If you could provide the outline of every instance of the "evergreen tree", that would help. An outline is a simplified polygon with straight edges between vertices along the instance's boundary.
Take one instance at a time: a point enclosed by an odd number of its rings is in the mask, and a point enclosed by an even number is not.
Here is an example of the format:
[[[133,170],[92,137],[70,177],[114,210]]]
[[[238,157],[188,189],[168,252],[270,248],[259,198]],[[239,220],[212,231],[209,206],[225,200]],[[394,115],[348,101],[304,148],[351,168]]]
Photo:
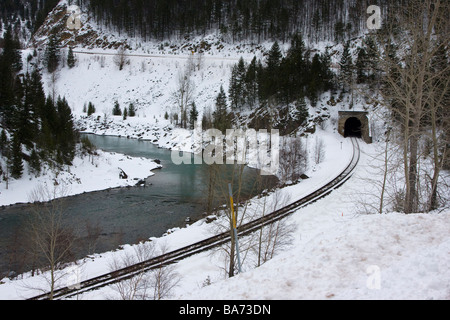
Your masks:
[[[114,104],[113,113],[114,116],[120,116],[122,115],[122,111],[121,111],[119,102],[116,100]]]
[[[3,58],[3,62],[11,66],[12,71],[16,73],[22,70],[22,61],[20,47],[20,42],[16,39],[14,37],[11,26],[9,26],[6,31],[4,35],[3,53],[2,54]]]
[[[94,104],[91,102],[88,103],[87,111],[87,115],[89,116],[96,112]]]
[[[41,75],[38,69],[36,67],[31,74],[31,80],[30,89],[31,97],[30,102],[33,106],[33,110],[36,116],[34,121],[37,122],[36,118],[37,119],[42,118],[42,112],[44,108],[46,101],[45,93],[43,88],[43,84]]]
[[[216,108],[213,114],[213,122],[214,128],[218,129],[224,133],[226,132],[227,131],[225,130],[230,128],[231,124],[230,116],[227,110],[227,101],[225,92],[222,85],[221,85],[220,90],[220,91],[216,99]]]
[[[190,124],[191,129],[194,129],[195,122],[198,120],[198,113],[195,102],[192,102],[191,107],[189,118]]]
[[[304,96],[301,96],[297,102],[296,105],[295,115],[295,119],[296,123],[299,127],[304,125],[309,116],[309,114],[306,102]]]
[[[232,72],[229,89],[229,95],[232,108],[235,110],[241,109],[244,106],[246,98],[246,89],[245,84],[246,68],[245,63],[242,57],[239,60],[238,64],[233,67]]]
[[[279,76],[279,68],[281,64],[282,54],[277,41],[272,46],[268,54],[268,57],[266,61],[266,68],[262,76],[262,85],[260,88],[260,96],[264,98],[264,100],[274,95],[278,92],[280,74]]]
[[[306,52],[305,45],[301,34],[295,34],[291,41],[291,46],[288,51],[286,56],[287,62],[287,72],[289,72],[288,81],[292,82],[290,88],[294,89],[289,91],[291,92],[296,89],[299,95],[302,95],[302,89],[304,86],[307,73]]]
[[[56,133],[58,129],[58,118],[53,99],[49,96],[48,96],[45,103],[41,113],[41,134],[38,145],[43,151],[44,156],[43,160],[45,161],[49,160],[54,153],[57,147],[56,137],[54,133]]]
[[[73,119],[70,107],[66,99],[59,97],[56,104],[58,119],[58,130],[54,134],[58,143],[58,147],[57,147],[59,159],[61,159],[61,164],[71,165],[75,154],[76,138],[76,133],[74,127]]]
[[[12,128],[14,117],[14,107],[17,102],[16,93],[21,94],[16,85],[20,83],[16,78],[17,73],[21,70],[21,58],[18,44],[13,38],[12,30],[9,26],[4,36],[3,47],[0,56],[0,116],[3,123],[7,128]]]
[[[0,134],[0,153],[4,156],[6,156],[8,148],[10,147],[8,146],[9,142],[6,133],[4,129],[3,128]]]
[[[257,69],[257,62],[256,57],[254,57],[248,67],[246,72],[245,79],[245,85],[246,99],[245,104],[249,106],[252,110],[256,104],[258,95]]]
[[[322,79],[322,68],[321,63],[319,58],[319,54],[315,54],[312,61],[309,75],[310,81],[308,85],[307,94],[312,106],[316,106],[317,101],[318,97],[318,93],[321,91]]]
[[[69,68],[73,68],[75,65],[75,58],[72,47],[69,47],[68,55],[67,60],[67,64]]]
[[[23,171],[23,159],[21,143],[20,143],[18,135],[14,132],[11,144],[11,149],[10,158],[8,159],[8,163],[11,176],[12,177],[16,179],[18,179],[22,177]]]
[[[282,57],[282,54],[278,43],[276,40],[272,46],[268,54],[267,62],[266,63],[268,72],[273,74],[277,69],[280,65]]]
[[[128,115],[128,109],[125,107],[123,111],[123,120],[126,120]]]
[[[41,164],[39,156],[36,150],[34,149],[33,149],[30,156],[29,163],[30,173],[35,175],[36,177],[39,176],[39,175],[41,171]]]
[[[363,48],[358,48],[358,52],[357,59],[355,63],[356,73],[356,77],[357,83],[362,83],[366,81],[367,77],[367,73],[366,69],[368,64],[367,61],[367,54],[365,49]]]
[[[128,116],[131,117],[135,117],[136,113],[135,108],[133,103],[130,103],[128,110]]]
[[[351,85],[353,81],[353,66],[352,57],[350,53],[350,41],[347,41],[344,46],[343,52],[339,63],[340,67],[340,71],[341,79],[343,83],[343,89],[345,92],[346,84],[351,86]]]
[[[328,49],[327,47],[324,53],[320,55],[321,69],[322,80],[323,90],[325,91],[329,90],[333,88],[333,81],[334,75],[331,69],[331,57]]]
[[[378,49],[374,39],[373,40],[373,36],[367,35],[363,42],[365,50],[366,56],[366,60],[367,66],[366,66],[368,74],[367,75],[371,83],[377,79],[377,65]]]
[[[47,69],[49,73],[52,73],[56,71],[59,65],[60,54],[60,50],[57,38],[55,34],[52,34],[49,39],[48,43],[47,44],[45,55],[45,62]]]
[[[33,81],[37,81],[28,73],[24,77],[24,82],[22,86],[23,94],[21,99],[17,101],[16,108],[15,122],[16,122],[15,126],[21,143],[25,145],[29,148],[32,148],[37,135],[38,135],[38,110],[42,107],[41,103],[42,103],[40,94],[44,94],[39,89]]]

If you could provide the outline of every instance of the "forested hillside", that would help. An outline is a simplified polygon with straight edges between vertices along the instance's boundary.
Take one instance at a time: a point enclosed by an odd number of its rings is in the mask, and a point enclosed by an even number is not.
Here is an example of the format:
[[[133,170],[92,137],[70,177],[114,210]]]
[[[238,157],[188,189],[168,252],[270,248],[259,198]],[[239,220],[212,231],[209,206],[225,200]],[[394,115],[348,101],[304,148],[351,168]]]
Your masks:
[[[0,34],[5,32],[10,25],[14,29],[14,33],[24,41],[28,40],[33,33],[40,27],[47,17],[50,11],[58,4],[59,0],[2,0],[0,7]]]
[[[289,41],[290,35],[300,32],[306,38],[312,41],[326,40],[339,42],[346,38],[358,35],[366,26],[367,15],[366,10],[370,1],[343,0],[335,1],[293,0],[250,0],[246,1],[232,0],[192,0],[180,1],[172,0],[126,1],[104,0],[78,1],[90,9],[99,24],[131,37],[140,37],[144,40],[155,39],[162,40],[172,37],[182,38],[187,35],[202,35],[218,31],[229,36],[232,41],[251,40],[255,42],[270,40]],[[388,2],[391,8],[402,2],[401,0],[391,1],[382,0],[377,3],[386,11]]]

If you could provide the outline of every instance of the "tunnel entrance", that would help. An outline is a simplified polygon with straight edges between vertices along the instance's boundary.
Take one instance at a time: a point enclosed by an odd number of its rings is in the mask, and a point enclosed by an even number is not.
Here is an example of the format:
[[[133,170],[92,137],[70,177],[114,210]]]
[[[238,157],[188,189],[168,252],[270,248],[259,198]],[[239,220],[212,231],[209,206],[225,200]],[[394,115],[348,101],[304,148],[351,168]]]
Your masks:
[[[347,137],[356,137],[360,138],[367,143],[372,143],[372,138],[370,135],[369,125],[368,112],[364,111],[339,111],[338,113],[339,117],[338,122],[338,131],[342,136]]]
[[[361,138],[362,136],[362,130],[361,132],[362,125],[361,121],[357,118],[355,117],[351,117],[346,120],[344,130],[344,137],[354,137]]]

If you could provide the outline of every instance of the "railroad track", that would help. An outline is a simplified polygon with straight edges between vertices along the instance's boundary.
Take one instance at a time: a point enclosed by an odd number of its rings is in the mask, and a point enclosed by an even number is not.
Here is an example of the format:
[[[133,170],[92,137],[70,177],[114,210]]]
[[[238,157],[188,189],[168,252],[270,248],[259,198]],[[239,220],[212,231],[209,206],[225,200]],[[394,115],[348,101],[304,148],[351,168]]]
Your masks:
[[[141,273],[175,263],[193,255],[206,251],[230,241],[230,232],[225,232],[148,260],[83,281],[75,286],[64,287],[54,290],[53,295],[53,299],[63,299],[72,297],[83,293],[101,288],[133,277]],[[238,231],[239,236],[247,235],[258,230],[262,227],[287,217],[294,212],[303,207],[324,197],[343,184],[351,177],[359,161],[360,155],[360,150],[357,138],[351,138],[353,149],[353,154],[350,162],[342,172],[328,183],[304,197],[288,205],[260,218],[239,226]],[[50,293],[46,293],[30,298],[30,300],[45,300],[50,298]]]

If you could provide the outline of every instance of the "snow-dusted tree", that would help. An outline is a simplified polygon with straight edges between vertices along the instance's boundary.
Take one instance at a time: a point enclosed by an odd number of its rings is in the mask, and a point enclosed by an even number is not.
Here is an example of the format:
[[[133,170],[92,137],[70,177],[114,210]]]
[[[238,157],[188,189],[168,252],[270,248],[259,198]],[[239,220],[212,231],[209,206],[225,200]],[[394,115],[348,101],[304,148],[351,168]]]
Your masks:
[[[73,68],[75,65],[75,58],[72,47],[69,47],[69,49],[67,59],[67,64],[69,68]]]
[[[179,109],[179,115],[181,118],[181,126],[186,128],[187,124],[187,119],[186,114],[188,106],[192,103],[195,88],[193,83],[190,77],[192,71],[189,62],[184,70],[179,72],[178,76],[178,80],[176,89],[173,93],[174,100],[177,105]]]
[[[127,59],[126,49],[124,46],[120,46],[116,54],[113,59],[114,63],[119,67],[119,70],[123,70],[124,67],[128,60]]]
[[[60,59],[60,51],[59,44],[57,38],[55,34],[52,34],[49,38],[49,40],[47,44],[45,55],[45,62],[47,69],[49,73],[52,73],[56,71],[59,65]]]
[[[412,0],[397,10],[395,24],[387,25],[384,32],[379,34],[379,42],[389,48],[392,40],[398,49],[395,55],[388,52],[379,56],[378,64],[383,73],[384,85],[380,92],[383,98],[384,105],[391,111],[404,136],[401,140],[403,159],[403,165],[405,185],[404,204],[404,212],[409,213],[424,210],[426,205],[419,200],[419,163],[421,155],[420,149],[422,137],[429,137],[432,145],[433,173],[430,177],[431,185],[431,197],[429,208],[435,207],[435,201],[440,170],[448,154],[447,147],[450,142],[443,140],[448,123],[449,83],[448,44],[450,40],[450,24],[448,18],[450,11],[450,7],[447,1],[435,0]],[[440,52],[446,57],[445,62],[439,69],[433,63]]]
[[[44,269],[49,271],[49,276],[44,275],[49,287],[39,288],[35,288],[49,293],[48,299],[53,299],[53,294],[58,281],[64,278],[67,274],[60,270],[63,264],[69,262],[73,258],[72,253],[75,237],[73,229],[65,223],[65,216],[66,212],[62,198],[67,196],[67,187],[62,184],[50,188],[42,185],[35,188],[29,196],[30,200],[33,204],[27,226],[29,234],[30,244],[30,251],[38,268],[44,266]]]

